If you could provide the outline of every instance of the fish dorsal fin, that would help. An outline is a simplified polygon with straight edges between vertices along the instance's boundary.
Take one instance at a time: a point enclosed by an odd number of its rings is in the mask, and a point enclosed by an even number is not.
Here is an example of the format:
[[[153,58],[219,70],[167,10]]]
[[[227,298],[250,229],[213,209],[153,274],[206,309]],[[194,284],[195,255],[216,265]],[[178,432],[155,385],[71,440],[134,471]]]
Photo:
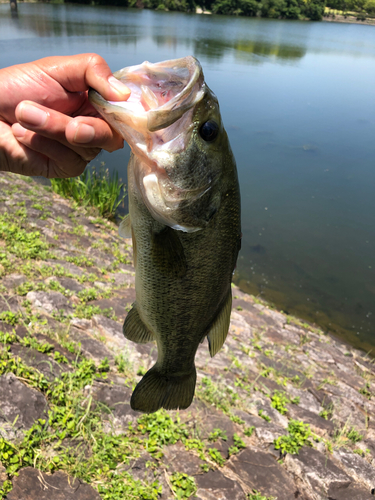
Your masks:
[[[183,246],[175,230],[167,227],[161,231],[152,235],[152,261],[154,266],[165,276],[172,276],[176,278],[182,278],[187,273],[187,264]]]
[[[131,310],[126,317],[123,327],[123,331],[124,335],[127,339],[140,344],[146,343],[155,340],[154,334],[149,330],[140,317],[136,307],[136,303],[134,303]]]
[[[224,343],[227,336],[228,331],[230,323],[231,307],[232,303],[232,299],[231,290],[229,292],[226,298],[222,308],[215,319],[211,327],[207,336],[209,347],[210,356],[213,357],[220,350]]]
[[[131,223],[130,215],[128,213],[121,222],[119,226],[119,235],[124,238],[132,238]]]

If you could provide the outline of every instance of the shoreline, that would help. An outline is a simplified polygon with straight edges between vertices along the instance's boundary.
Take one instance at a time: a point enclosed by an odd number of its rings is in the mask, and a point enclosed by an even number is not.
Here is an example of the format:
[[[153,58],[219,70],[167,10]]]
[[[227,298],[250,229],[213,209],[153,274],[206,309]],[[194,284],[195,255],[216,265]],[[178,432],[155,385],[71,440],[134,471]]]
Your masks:
[[[335,18],[331,17],[325,17],[320,21],[310,21],[313,22],[326,22],[354,24],[364,25],[371,26],[375,26],[375,18],[367,18],[363,21],[357,20],[355,16],[348,16],[346,17],[336,13]],[[54,2],[42,2],[38,0],[18,0],[17,4],[30,3],[43,3],[54,4]],[[196,14],[201,15],[212,15],[212,12],[204,10],[200,7],[196,7]],[[10,4],[10,0],[0,0],[0,4]],[[56,2],[56,4],[64,4],[64,2]],[[253,16],[243,16],[246,17],[255,17]],[[309,21],[306,18],[305,21]],[[237,17],[236,15],[232,17]],[[284,20],[283,18],[279,20]]]

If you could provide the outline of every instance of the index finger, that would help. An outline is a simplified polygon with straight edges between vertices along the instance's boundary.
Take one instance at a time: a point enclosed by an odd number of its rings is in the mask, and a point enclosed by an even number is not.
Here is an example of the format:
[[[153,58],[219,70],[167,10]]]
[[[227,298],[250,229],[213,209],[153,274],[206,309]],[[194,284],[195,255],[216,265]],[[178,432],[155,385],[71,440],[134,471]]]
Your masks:
[[[87,53],[71,56],[64,56],[48,57],[35,62],[41,70],[59,83],[65,89],[70,92],[80,92],[85,91],[92,87],[107,100],[124,101],[128,99],[131,93],[129,88],[119,80],[114,77],[106,61],[100,55],[93,53]]]

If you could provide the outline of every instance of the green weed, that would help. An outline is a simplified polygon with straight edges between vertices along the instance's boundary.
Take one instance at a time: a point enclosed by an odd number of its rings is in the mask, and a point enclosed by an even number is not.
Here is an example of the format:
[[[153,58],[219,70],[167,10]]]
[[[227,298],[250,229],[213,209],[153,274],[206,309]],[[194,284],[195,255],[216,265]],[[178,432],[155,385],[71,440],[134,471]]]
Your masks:
[[[11,253],[22,259],[46,259],[48,256],[48,250],[49,246],[43,237],[42,239],[39,231],[36,231],[30,228],[28,229],[23,228],[19,221],[13,221],[10,215],[5,214],[0,216],[0,238],[4,240],[6,244],[6,249]]]
[[[173,491],[175,495],[178,499],[182,499],[189,498],[196,493],[197,489],[196,484],[194,478],[184,473],[176,472],[170,477],[170,481]]]
[[[290,420],[288,424],[288,435],[284,435],[279,437],[274,441],[275,449],[280,449],[282,454],[290,453],[291,454],[297,454],[302,446],[306,445],[311,446],[311,443],[309,439],[313,436],[309,425],[297,420]]]
[[[219,466],[223,466],[225,462],[225,460],[220,453],[216,448],[210,448],[208,451],[209,455],[213,461],[214,460]]]
[[[216,428],[209,434],[208,439],[209,441],[213,442],[218,440],[219,439],[223,439],[221,440],[227,441],[227,436],[226,432],[218,428]]]
[[[247,498],[249,500],[278,500],[274,497],[267,497],[263,495],[258,491],[254,489],[252,493],[248,493]]]
[[[246,448],[246,446],[244,442],[237,433],[234,433],[233,437],[234,443],[234,445],[230,447],[228,451],[230,456],[237,454],[240,450]]]
[[[258,415],[263,419],[268,422],[272,421],[271,420],[271,419],[268,415],[267,416],[261,408],[258,412]]]
[[[363,439],[363,435],[358,432],[355,428],[351,428],[347,433],[346,435],[348,439],[352,441],[354,443],[356,443],[362,440]]]
[[[97,170],[92,170],[86,169],[84,173],[79,177],[67,179],[51,179],[51,185],[53,190],[66,198],[73,198],[78,205],[88,206],[89,205],[97,208],[101,216],[109,219],[114,220],[117,208],[123,203],[126,196],[124,193],[125,186],[118,177],[118,172],[112,175],[102,167]]]
[[[244,433],[247,437],[251,437],[255,429],[255,426],[249,426],[251,427],[247,427],[244,429]]]

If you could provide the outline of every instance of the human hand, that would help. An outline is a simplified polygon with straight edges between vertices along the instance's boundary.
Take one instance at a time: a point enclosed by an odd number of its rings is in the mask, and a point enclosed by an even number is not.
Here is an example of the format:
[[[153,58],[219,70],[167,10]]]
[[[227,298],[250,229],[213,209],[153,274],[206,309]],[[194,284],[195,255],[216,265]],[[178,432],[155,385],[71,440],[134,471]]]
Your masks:
[[[59,177],[64,178],[77,176],[81,174],[86,166],[102,149],[113,151],[123,147],[123,140],[98,114],[88,100],[88,87],[95,88],[106,100],[123,101],[128,99],[131,91],[113,76],[105,60],[96,54],[82,54],[74,56],[60,56],[44,58],[33,62],[9,67],[0,70],[0,87],[2,91],[0,98],[0,171],[8,171],[25,175],[39,175],[51,178]]]

